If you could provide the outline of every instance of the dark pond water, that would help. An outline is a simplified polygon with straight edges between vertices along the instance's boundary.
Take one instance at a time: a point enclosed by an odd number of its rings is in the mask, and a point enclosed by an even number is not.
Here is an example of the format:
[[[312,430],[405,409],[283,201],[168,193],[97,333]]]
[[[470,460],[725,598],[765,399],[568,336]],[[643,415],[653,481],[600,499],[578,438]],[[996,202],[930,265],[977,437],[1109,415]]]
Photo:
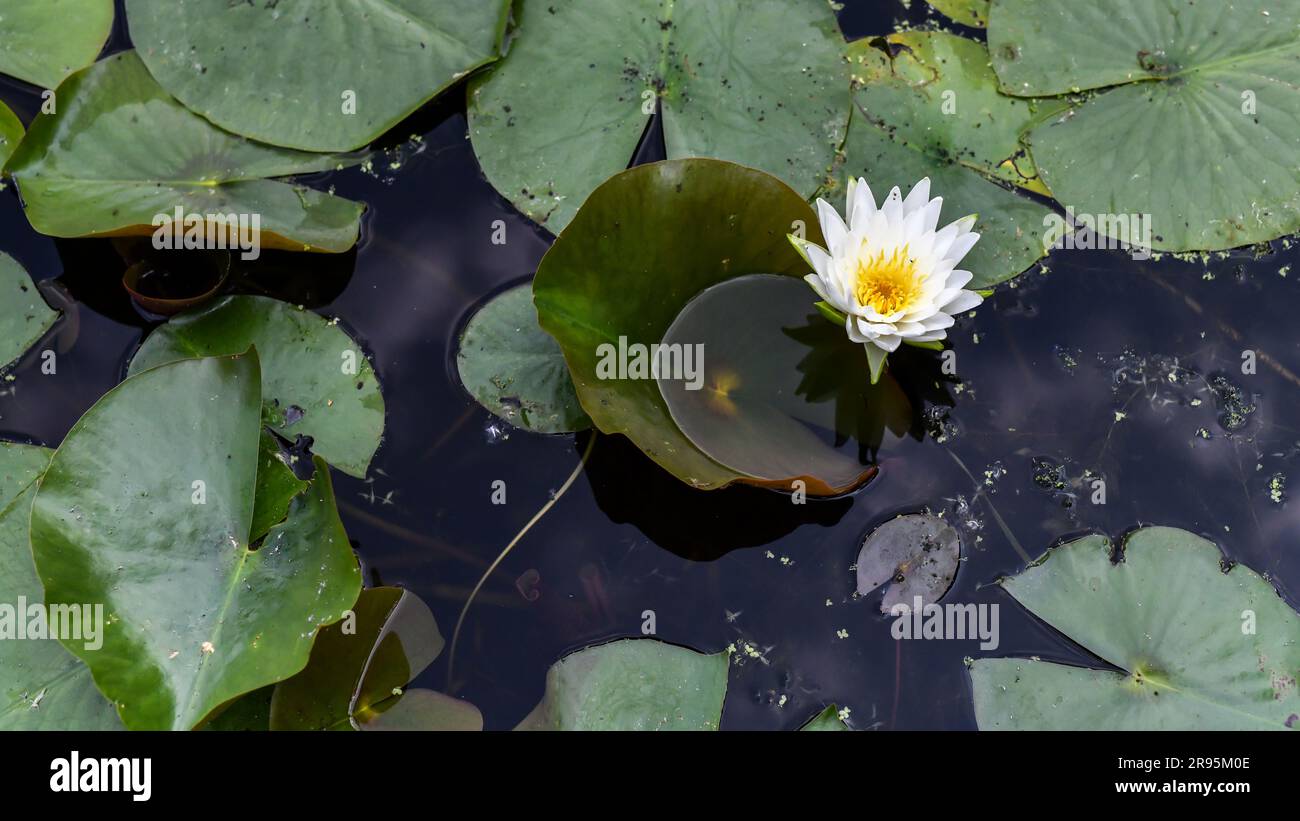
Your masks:
[[[654,610],[659,638],[710,651],[740,647],[723,720],[725,728],[794,728],[827,702],[847,705],[858,728],[974,728],[963,656],[982,654],[975,641],[893,641],[875,595],[854,601],[854,564],[863,535],[901,511],[945,511],[963,533],[965,560],[945,601],[1001,604],[1001,645],[994,653],[1096,663],[1066,639],[1036,622],[990,582],[1016,571],[1060,538],[1092,531],[1118,536],[1140,524],[1173,524],[1213,538],[1231,558],[1270,576],[1293,604],[1300,602],[1299,508],[1278,492],[1279,478],[1300,490],[1300,336],[1300,250],[1280,241],[1268,253],[1240,252],[1203,261],[1134,261],[1118,251],[1060,251],[951,332],[961,379],[945,379],[925,356],[905,363],[909,379],[938,384],[915,422],[920,438],[885,439],[878,477],[854,497],[793,506],[785,496],[750,488],[710,493],[687,490],[620,439],[599,437],[585,472],[492,575],[467,621],[450,684],[446,653],[418,683],[452,691],[481,707],[489,728],[511,728],[539,700],[548,666],[568,651],[615,637],[640,635],[643,611]],[[453,362],[457,329],[484,298],[532,274],[551,239],[512,211],[481,176],[468,140],[461,96],[453,93],[394,130],[388,145],[401,147],[412,133],[422,141],[401,151],[400,168],[352,169],[319,181],[370,205],[359,250],[340,257],[270,255],[235,279],[238,289],[268,292],[339,317],[368,345],[385,388],[388,433],[367,482],[335,475],[342,515],[372,581],[407,586],[429,602],[448,636],[467,594],[485,568],[575,469],[587,438],[507,432],[461,390]],[[121,379],[131,353],[150,327],[120,287],[124,264],[107,240],[55,241],[32,232],[12,188],[0,194],[0,247],[72,300],[55,339],[60,355],[57,376],[44,376],[31,356],[0,387],[0,435],[54,445],[97,398]],[[925,20],[924,5],[850,2],[839,16],[848,38],[888,32],[897,19]],[[0,78],[0,96],[28,122],[40,102],[31,89]],[[492,481],[507,482],[508,505],[491,505]],[[1093,477],[1106,480],[1106,504],[1091,503]],[[1257,351],[1258,373],[1242,374],[1242,351]],[[491,244],[493,221],[506,221],[507,245]],[[639,159],[655,159],[662,150],[652,135]],[[114,49],[129,44],[120,19]]]

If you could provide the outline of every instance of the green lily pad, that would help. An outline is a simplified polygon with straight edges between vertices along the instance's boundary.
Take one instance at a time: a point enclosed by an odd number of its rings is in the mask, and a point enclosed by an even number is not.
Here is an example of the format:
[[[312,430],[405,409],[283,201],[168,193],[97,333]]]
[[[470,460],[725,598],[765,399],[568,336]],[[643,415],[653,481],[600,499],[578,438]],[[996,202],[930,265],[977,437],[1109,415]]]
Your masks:
[[[18,639],[12,631],[18,630],[18,621],[28,624],[31,606],[43,603],[43,590],[33,565],[29,535],[30,512],[38,481],[48,464],[52,451],[40,447],[0,442],[0,606],[14,608],[10,617],[0,613],[0,691],[0,730],[106,730],[123,728],[112,705],[97,691],[88,668],[54,639]]]
[[[373,367],[358,344],[335,322],[279,301],[259,296],[228,296],[200,310],[175,317],[148,336],[128,368],[131,375],[178,359],[237,354],[255,345],[262,361],[262,395],[268,423],[280,434],[292,440],[298,433],[314,438],[313,452],[347,474],[363,479],[383,436],[385,408],[379,383]]]
[[[8,158],[13,152],[21,141],[25,133],[24,127],[15,113],[0,100],[0,170],[2,170]]]
[[[1293,81],[1300,54],[1300,6],[1263,0],[1239,0],[1231,4],[1100,0],[1086,4],[1063,0],[994,0],[990,11],[989,50],[1003,90],[1010,94],[1040,96],[1111,87],[1030,130],[1026,138],[1043,178],[1059,201],[1091,216],[1150,215],[1150,247],[1170,251],[1223,249],[1270,240],[1300,230],[1300,135],[1293,126],[1300,115],[1300,90]],[[1097,226],[1115,239],[1125,239],[1118,225]]]
[[[0,0],[0,72],[49,89],[55,89],[70,74],[94,62],[106,43],[111,32],[114,14],[114,0]]]
[[[609,176],[627,167],[657,105],[661,108],[667,157],[713,157],[738,162],[778,176],[807,198],[821,186],[844,136],[850,106],[842,37],[832,11],[823,0],[758,0],[685,3],[642,0],[592,4],[570,0],[527,0],[516,5],[519,33],[503,61],[470,84],[468,108],[470,132],[476,154],[488,180],[523,213],[556,234],[568,224],[584,200]]]
[[[766,173],[718,160],[688,159],[642,165],[618,174],[599,187],[544,257],[532,287],[541,327],[560,342],[581,405],[601,432],[625,434],[647,455],[678,478],[695,487],[713,489],[748,478],[704,455],[676,426],[654,378],[602,378],[599,368],[621,346],[658,344],[688,300],[709,286],[739,276],[761,272],[802,276],[808,267],[785,239],[795,224],[805,227],[809,240],[822,242],[814,213],[800,194]]]
[[[71,429],[43,477],[32,509],[31,540],[37,570],[49,603],[103,603],[106,623],[102,648],[90,652],[74,640],[63,645],[89,666],[101,691],[115,703],[124,725],[133,729],[190,729],[232,698],[293,675],[305,666],[318,627],[337,621],[358,597],[361,573],[336,511],[327,465],[318,459],[312,485],[293,501],[287,521],[272,528],[259,547],[250,550],[261,430],[261,375],[255,352],[238,356],[179,361],[139,373],[104,395]]]
[[[906,514],[888,520],[872,531],[864,541],[857,562],[857,594],[865,595],[885,584],[889,584],[880,604],[880,612],[889,615],[897,605],[905,606],[910,613],[918,596],[926,606],[938,602],[952,585],[960,563],[961,543],[959,535],[953,527],[941,518],[926,514]]]
[[[1295,682],[1300,666],[1300,616],[1285,603],[1268,581],[1241,564],[1224,573],[1222,555],[1214,543],[1175,528],[1150,527],[1135,531],[1124,542],[1123,561],[1111,563],[1112,546],[1104,536],[1088,536],[1053,549],[1022,573],[1000,583],[1015,599],[1044,621],[1119,671],[1068,666],[1034,659],[977,659],[970,663],[977,722],[982,729],[1186,730],[1277,729],[1300,725],[1300,693]]]
[[[540,433],[563,433],[590,428],[591,422],[579,403],[559,346],[538,324],[530,284],[523,284],[500,294],[485,305],[472,317],[460,337],[457,362],[460,378],[467,391],[485,408],[514,426]]]
[[[810,425],[829,433],[836,431],[836,402],[808,400],[797,392],[806,377],[800,367],[809,350],[789,335],[786,329],[806,326],[815,296],[804,282],[793,277],[760,274],[728,279],[701,292],[682,310],[662,338],[665,345],[674,346],[683,369],[677,373],[666,359],[657,381],[676,427],[700,450],[715,461],[751,479],[788,487],[795,478],[803,481],[810,494],[829,495],[845,492],[863,483],[876,470],[824,442]],[[869,380],[864,368],[859,378]]]
[[[286,519],[293,499],[308,487],[308,482],[298,478],[286,460],[279,444],[272,434],[263,430],[260,440],[254,510],[250,534],[250,543],[255,544],[261,539],[277,524]]]
[[[849,731],[851,730],[839,716],[839,708],[833,704],[828,706],[801,727],[799,731]]]
[[[955,22],[974,28],[984,28],[987,24],[990,4],[990,0],[926,0],[927,3]]]
[[[718,730],[727,687],[730,655],[726,652],[707,655],[651,639],[622,639],[572,653],[553,665],[548,672],[544,698],[516,730]]]
[[[962,264],[974,274],[971,289],[986,288],[1019,274],[1043,256],[1044,219],[1053,212],[1048,207],[1004,188],[998,181],[1042,194],[1046,191],[1019,138],[1020,130],[1060,103],[1016,100],[1000,95],[983,45],[946,33],[913,31],[886,37],[881,48],[864,38],[849,45],[849,60],[853,67],[855,108],[849,129],[839,191],[845,190],[848,178],[865,177],[878,200],[895,185],[906,191],[925,176],[931,179],[933,193],[944,200],[941,224],[976,212],[979,216],[974,229],[981,237]]]
[[[398,588],[382,587],[363,590],[350,617],[321,631],[306,670],[277,685],[271,706],[271,730],[482,730],[482,718],[477,709],[465,702],[430,690],[405,690],[407,684],[429,666],[441,652],[445,643],[430,610],[417,596]]]
[[[407,0],[305,0],[235,3],[223,0],[126,0],[134,44],[151,73],[166,90],[190,108],[225,129],[272,144],[313,151],[347,151],[366,145],[470,72],[497,58],[509,11],[508,0],[438,0],[432,3]]]
[[[179,104],[158,86],[133,51],[111,56],[69,77],[59,90],[56,113],[38,115],[5,170],[17,180],[29,220],[39,232],[58,237],[153,235],[157,215],[220,215],[259,217],[261,248],[338,252],[349,250],[357,241],[362,205],[339,197],[267,178],[335,169],[344,161],[336,156],[304,153],[257,144],[219,129]],[[207,220],[207,230],[215,235],[219,224]]]
[[[47,332],[60,315],[47,305],[25,270],[12,258],[0,251],[0,369],[7,367],[20,357]]]

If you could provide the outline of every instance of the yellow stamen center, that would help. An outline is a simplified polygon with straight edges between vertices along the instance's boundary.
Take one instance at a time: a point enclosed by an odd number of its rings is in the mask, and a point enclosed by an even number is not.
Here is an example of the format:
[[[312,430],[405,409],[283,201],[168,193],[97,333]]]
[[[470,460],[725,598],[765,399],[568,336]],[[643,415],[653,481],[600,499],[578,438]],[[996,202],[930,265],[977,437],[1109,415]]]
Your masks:
[[[853,287],[855,297],[860,305],[870,307],[882,315],[888,315],[908,307],[919,298],[922,290],[922,278],[914,259],[908,256],[908,246],[904,245],[887,256],[881,251],[871,258],[864,253],[858,258]]]

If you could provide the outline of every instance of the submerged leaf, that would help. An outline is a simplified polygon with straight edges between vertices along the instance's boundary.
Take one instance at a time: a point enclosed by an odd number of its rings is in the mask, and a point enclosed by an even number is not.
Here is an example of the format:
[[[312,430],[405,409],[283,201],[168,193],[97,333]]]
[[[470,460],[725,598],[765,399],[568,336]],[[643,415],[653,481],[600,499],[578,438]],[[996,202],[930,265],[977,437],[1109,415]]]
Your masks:
[[[108,0],[0,0],[0,74],[7,74],[48,89],[55,89],[71,73],[93,63],[109,38],[114,18],[114,1]]]
[[[24,269],[13,259],[0,251],[0,369],[7,367],[20,357],[45,334],[58,318],[59,314],[47,305],[33,282]]]
[[[651,639],[622,639],[572,653],[549,668],[543,700],[516,729],[521,730],[718,730],[727,687],[730,654],[726,652],[707,655]]]
[[[989,50],[1004,92],[1015,95],[1040,96],[1114,87],[1089,96],[1062,114],[1034,127],[1026,137],[1042,176],[1060,202],[1080,213],[1107,218],[1094,228],[1110,237],[1168,251],[1217,250],[1271,240],[1300,229],[1300,91],[1294,80],[1300,53],[1300,5],[1269,0],[1236,0],[1232,3],[1154,3],[1149,0],[994,0],[990,13]]]
[[[961,542],[957,531],[941,518],[926,514],[905,514],[886,521],[870,533],[864,541],[857,562],[857,594],[862,596],[889,582],[880,607],[882,614],[891,614],[895,606],[901,605],[911,611],[918,596],[924,605],[937,603],[953,584],[960,560]]]
[[[433,2],[392,2],[388,0],[295,0],[291,3],[232,3],[227,0],[126,0],[133,42],[151,73],[166,90],[190,108],[225,129],[272,144],[313,151],[347,151],[366,145],[474,69],[496,59],[510,5],[509,0],[437,0]]]
[[[328,468],[318,459],[312,485],[293,501],[286,522],[273,527],[259,548],[251,548],[261,424],[261,378],[256,354],[178,361],[134,375],[104,396],[72,427],[42,479],[32,511],[32,550],[48,602],[60,604],[103,603],[105,620],[102,649],[88,650],[75,640],[63,644],[90,667],[99,688],[117,705],[120,718],[131,729],[188,729],[237,696],[291,676],[305,665],[318,627],[337,621],[359,595],[360,570],[336,511]]]
[[[1088,536],[1052,549],[1022,573],[1000,583],[1021,605],[1118,671],[1070,666],[1035,659],[985,658],[970,662],[976,718],[981,729],[1200,730],[1282,729],[1297,726],[1300,702],[1296,679],[1300,666],[1300,615],[1285,603],[1271,584],[1241,564],[1224,573],[1222,555],[1214,544],[1188,532],[1167,527],[1146,527],[1127,536],[1120,562],[1111,562],[1112,544],[1103,536]]]
[[[809,268],[785,239],[795,222],[803,222],[812,241],[822,241],[815,215],[804,199],[777,179],[758,171],[718,160],[687,159],[637,166],[613,177],[594,192],[575,219],[544,257],[532,287],[541,327],[556,338],[564,352],[579,400],[598,430],[625,434],[647,455],[682,481],[700,488],[718,488],[746,477],[704,455],[677,427],[650,371],[618,374],[618,351],[636,345],[658,344],[684,305],[705,287],[753,272],[804,275]]]
[[[181,106],[157,85],[133,50],[111,56],[71,76],[60,88],[56,113],[38,115],[5,170],[18,181],[28,219],[39,232],[58,237],[153,235],[158,215],[193,214],[199,227],[232,243],[209,215],[243,216],[251,230],[253,215],[260,220],[260,248],[338,252],[349,250],[357,240],[362,205],[343,198],[266,178],[328,170],[340,166],[340,157],[291,151],[254,143],[221,130]]]
[[[131,375],[177,359],[238,354],[255,345],[262,364],[262,396],[269,424],[281,435],[291,440],[299,433],[313,438],[313,452],[344,472],[363,479],[383,436],[385,408],[379,383],[371,363],[357,343],[335,322],[276,300],[255,296],[228,296],[200,310],[175,317],[148,336],[129,366]]]
[[[578,401],[559,344],[539,326],[530,284],[523,284],[500,294],[479,309],[466,326],[460,338],[457,359],[459,376],[467,391],[485,408],[514,426],[540,433],[563,433],[587,429],[591,423]]]
[[[524,214],[558,235],[601,181],[627,167],[657,106],[661,113],[667,158],[712,157],[738,162],[778,176],[805,197],[813,193],[822,182],[844,137],[850,106],[842,37],[832,11],[823,0],[730,0],[681,3],[645,0],[593,3],[574,0],[526,0],[515,5],[520,33],[501,62],[469,86],[469,124],[475,152],[488,180]]]

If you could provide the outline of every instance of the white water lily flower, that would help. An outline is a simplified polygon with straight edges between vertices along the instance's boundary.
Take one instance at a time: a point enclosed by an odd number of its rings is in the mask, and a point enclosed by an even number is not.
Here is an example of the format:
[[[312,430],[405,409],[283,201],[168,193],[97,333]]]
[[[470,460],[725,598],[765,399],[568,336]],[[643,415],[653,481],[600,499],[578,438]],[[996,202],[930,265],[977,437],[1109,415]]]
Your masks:
[[[879,379],[887,355],[903,343],[933,346],[946,337],[946,329],[954,324],[954,315],[980,305],[982,296],[963,288],[974,275],[956,267],[980,237],[971,229],[977,217],[968,215],[936,231],[943,198],[929,199],[930,181],[922,178],[904,199],[898,187],[893,188],[879,209],[864,178],[849,181],[845,221],[825,200],[817,199],[819,222],[828,247],[824,249],[791,234],[790,240],[816,272],[804,278],[826,305],[822,311],[843,319],[849,338],[866,346],[873,384]]]

